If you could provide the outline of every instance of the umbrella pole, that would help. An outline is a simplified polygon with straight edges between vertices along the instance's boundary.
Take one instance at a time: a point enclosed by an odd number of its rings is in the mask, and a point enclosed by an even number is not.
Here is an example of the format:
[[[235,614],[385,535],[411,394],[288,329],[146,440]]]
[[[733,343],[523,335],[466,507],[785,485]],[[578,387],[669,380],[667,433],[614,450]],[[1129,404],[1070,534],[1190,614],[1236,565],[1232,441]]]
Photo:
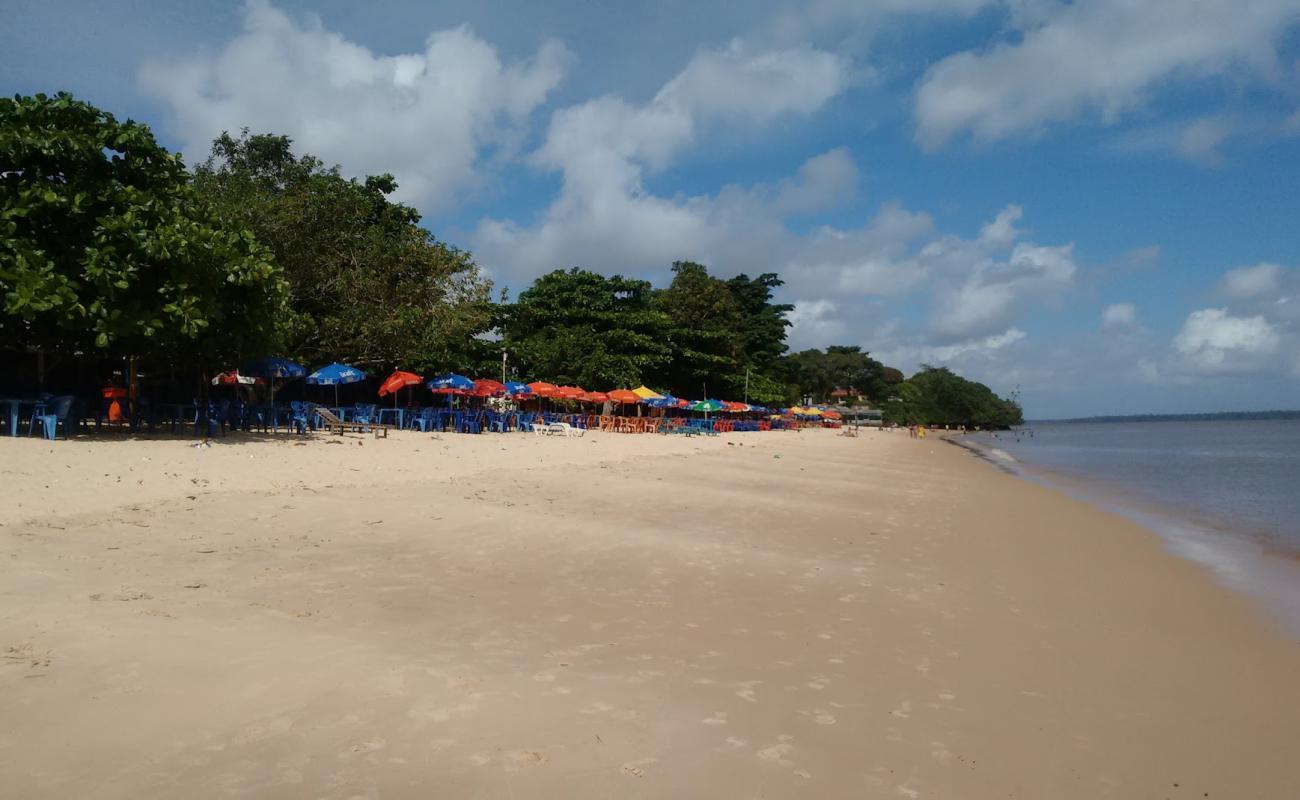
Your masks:
[[[339,406],[339,384],[335,382],[334,386],[335,402],[335,407],[338,408]]]

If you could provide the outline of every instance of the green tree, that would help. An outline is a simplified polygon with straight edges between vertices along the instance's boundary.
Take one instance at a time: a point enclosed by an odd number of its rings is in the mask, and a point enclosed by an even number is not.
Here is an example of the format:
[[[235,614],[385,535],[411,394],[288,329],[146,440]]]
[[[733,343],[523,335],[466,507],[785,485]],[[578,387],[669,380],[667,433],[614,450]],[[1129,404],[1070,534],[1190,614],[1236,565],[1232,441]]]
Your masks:
[[[217,215],[195,192],[180,158],[159,146],[147,126],[117,118],[65,93],[0,99],[0,333],[8,346],[31,346],[64,353],[86,351],[177,360],[209,370],[236,356],[253,353],[267,345],[286,294],[281,272],[246,227]]]
[[[285,352],[311,364],[334,360],[361,365],[394,366],[433,371],[480,358],[481,343],[475,337],[492,327],[491,287],[467,253],[440,242],[421,225],[417,210],[389,199],[398,186],[390,174],[350,180],[310,155],[295,157],[289,137],[250,134],[245,130],[238,139],[225,133],[214,142],[211,156],[197,171],[197,187],[230,221],[250,227],[283,267],[290,286],[289,309],[280,322]]]
[[[675,262],[672,268],[675,277],[667,288],[656,293],[653,304],[670,319],[669,340],[672,346],[672,360],[660,374],[660,382],[675,394],[686,397],[696,396],[706,388],[711,395],[733,395],[743,381],[743,352],[742,311],[727,282],[711,277],[704,266],[693,262]]]
[[[617,276],[609,277],[575,268],[565,271],[559,269],[541,277],[504,311],[504,345],[528,376],[563,383],[574,383],[593,389],[636,386],[669,361],[671,353],[668,343],[669,316],[653,307],[650,283]]]
[[[891,421],[937,425],[960,425],[1003,428],[1024,423],[1019,404],[1011,400],[1000,398],[984,384],[967,380],[945,368],[922,365],[921,370],[898,388],[897,396],[901,399],[896,406],[886,406],[886,417]]]
[[[887,368],[857,346],[832,345],[824,351],[812,349],[799,352],[788,357],[793,379],[803,393],[812,395],[815,402],[829,402],[833,391],[840,389],[848,390],[852,394],[865,395],[879,402],[888,391]]]

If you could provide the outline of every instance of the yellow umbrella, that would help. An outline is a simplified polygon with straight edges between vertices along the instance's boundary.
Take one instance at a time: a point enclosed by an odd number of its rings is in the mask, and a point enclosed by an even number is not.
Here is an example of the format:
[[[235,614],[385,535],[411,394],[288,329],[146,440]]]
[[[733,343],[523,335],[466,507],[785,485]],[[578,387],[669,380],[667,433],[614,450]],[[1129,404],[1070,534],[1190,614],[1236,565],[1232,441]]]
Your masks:
[[[662,399],[664,396],[656,392],[643,385],[631,391],[644,400],[651,399]]]

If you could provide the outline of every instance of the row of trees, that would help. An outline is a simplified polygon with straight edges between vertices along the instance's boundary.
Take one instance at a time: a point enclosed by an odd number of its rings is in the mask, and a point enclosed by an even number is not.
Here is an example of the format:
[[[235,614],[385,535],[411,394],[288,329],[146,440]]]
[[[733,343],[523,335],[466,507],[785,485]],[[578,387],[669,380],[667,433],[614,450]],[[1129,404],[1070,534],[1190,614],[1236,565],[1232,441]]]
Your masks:
[[[421,226],[418,211],[391,199],[397,185],[391,174],[350,180],[310,155],[295,155],[287,136],[223,134],[193,173],[157,143],[149,129],[62,95],[0,99],[0,330],[5,346],[64,355],[134,356],[147,364],[184,366],[200,377],[271,352],[311,364],[337,360],[377,371],[393,368],[495,375],[504,362],[512,376],[604,388],[646,383],[685,397],[718,396],[768,404],[790,403],[806,395],[827,402],[838,388],[872,400],[896,420],[1009,424],[1018,420],[1019,408],[945,370],[926,369],[909,380],[854,346],[787,354],[788,306],[773,300],[782,280],[773,273],[719,279],[697,262],[675,262],[670,283],[659,290],[643,280],[573,268],[543,275],[514,299],[498,298],[468,252],[449,246]]]

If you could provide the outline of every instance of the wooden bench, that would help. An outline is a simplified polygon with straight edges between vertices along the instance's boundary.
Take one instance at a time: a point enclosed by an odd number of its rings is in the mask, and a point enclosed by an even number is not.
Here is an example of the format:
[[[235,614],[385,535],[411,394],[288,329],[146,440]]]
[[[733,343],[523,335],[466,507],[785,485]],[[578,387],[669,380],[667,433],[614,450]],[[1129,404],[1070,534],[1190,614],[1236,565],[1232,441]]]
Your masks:
[[[394,425],[374,422],[347,422],[341,419],[328,409],[319,405],[313,405],[310,411],[322,421],[322,427],[329,431],[341,435],[347,431],[355,431],[362,434],[368,430],[373,431],[375,438],[379,438],[382,432],[383,438],[387,438],[388,432]]]

